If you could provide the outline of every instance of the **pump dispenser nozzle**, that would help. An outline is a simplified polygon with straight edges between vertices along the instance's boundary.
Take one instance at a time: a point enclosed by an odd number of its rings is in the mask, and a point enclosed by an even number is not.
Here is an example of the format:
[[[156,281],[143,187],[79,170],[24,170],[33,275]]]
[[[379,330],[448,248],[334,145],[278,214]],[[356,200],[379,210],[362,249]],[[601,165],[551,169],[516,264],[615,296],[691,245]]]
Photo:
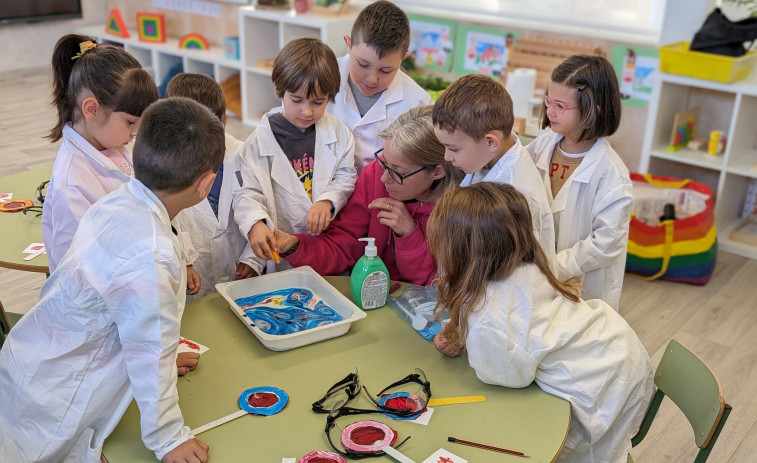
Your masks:
[[[377,248],[375,245],[375,238],[371,237],[364,238],[360,238],[359,241],[364,241],[368,243],[365,248],[364,255],[368,257],[373,257],[377,256]]]

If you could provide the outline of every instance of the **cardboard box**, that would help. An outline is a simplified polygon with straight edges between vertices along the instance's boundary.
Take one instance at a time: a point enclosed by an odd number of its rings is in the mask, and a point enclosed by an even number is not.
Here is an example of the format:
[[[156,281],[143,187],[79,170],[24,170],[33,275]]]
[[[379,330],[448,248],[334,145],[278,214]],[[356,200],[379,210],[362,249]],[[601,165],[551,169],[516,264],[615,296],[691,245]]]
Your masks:
[[[731,233],[730,239],[736,241],[752,246],[757,247],[757,215],[752,215],[742,221]]]

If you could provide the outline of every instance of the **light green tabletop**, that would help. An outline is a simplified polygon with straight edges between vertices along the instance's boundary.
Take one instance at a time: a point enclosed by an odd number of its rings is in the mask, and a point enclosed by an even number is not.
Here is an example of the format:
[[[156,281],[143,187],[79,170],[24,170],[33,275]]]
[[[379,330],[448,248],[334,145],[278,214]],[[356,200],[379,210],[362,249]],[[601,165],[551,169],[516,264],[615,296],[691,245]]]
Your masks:
[[[0,267],[36,272],[48,273],[48,263],[46,254],[40,255],[28,261],[23,260],[28,255],[21,252],[32,242],[42,243],[41,217],[37,217],[36,213],[24,214],[20,212],[0,212],[0,230],[2,230],[2,240],[0,240]],[[36,188],[43,182],[50,179],[52,166],[46,166],[0,178],[0,193],[13,193],[12,200],[27,199],[32,201],[35,205],[39,205],[36,196]]]
[[[474,463],[499,462],[537,463],[554,461],[564,442],[570,419],[570,403],[541,391],[535,384],[523,389],[511,389],[487,385],[477,379],[464,354],[453,359],[443,357],[389,306],[369,312],[367,317],[354,323],[347,335],[283,352],[268,351],[239,320],[220,296],[215,294],[187,304],[182,323],[182,335],[211,348],[201,358],[198,368],[178,380],[180,404],[186,424],[195,428],[237,411],[237,398],[247,388],[272,385],[289,393],[289,403],[279,414],[268,417],[247,415],[203,433],[198,438],[210,446],[210,462],[225,463],[243,462],[280,463],[283,457],[298,458],[313,450],[331,450],[325,436],[325,415],[314,414],[309,406],[336,382],[357,369],[361,384],[374,394],[420,367],[430,380],[433,398],[476,395],[487,396],[486,402],[436,406],[428,426],[402,421],[394,421],[377,414],[342,417],[336,422],[342,429],[353,422],[368,419],[384,422],[399,432],[399,440],[412,436],[399,450],[419,463],[441,447]],[[138,409],[133,402],[119,425],[105,443],[104,454],[111,463],[156,462],[155,456],[141,443]],[[448,436],[519,450],[531,455],[527,459],[447,442]],[[327,277],[328,281],[349,297],[349,279],[345,277]],[[364,392],[350,406],[369,409],[370,403]],[[385,462],[393,461],[389,456],[382,456],[369,461]],[[341,430],[335,427],[331,438],[338,442]]]

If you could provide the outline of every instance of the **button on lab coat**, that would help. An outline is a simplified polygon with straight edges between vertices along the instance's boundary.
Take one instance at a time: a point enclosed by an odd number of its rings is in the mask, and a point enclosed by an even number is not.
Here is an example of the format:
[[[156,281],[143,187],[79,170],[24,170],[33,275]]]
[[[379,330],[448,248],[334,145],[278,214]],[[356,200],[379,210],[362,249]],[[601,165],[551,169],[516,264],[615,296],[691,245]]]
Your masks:
[[[487,284],[483,305],[469,315],[466,342],[469,362],[484,383],[516,388],[525,387],[534,381],[546,392],[569,401],[571,405],[571,421],[564,447],[557,461],[576,463],[625,463],[631,444],[631,438],[637,431],[654,391],[653,372],[649,356],[633,330],[622,317],[601,300],[573,302],[556,292],[535,264],[521,264],[505,279]]]
[[[255,222],[262,220],[271,228],[276,227],[287,233],[307,233],[307,213],[316,201],[329,200],[334,206],[333,217],[346,203],[353,191],[357,176],[354,165],[354,143],[351,131],[335,117],[327,112],[316,124],[316,132],[311,200],[287,157],[276,140],[269,122],[269,117],[275,113],[282,112],[283,108],[274,108],[261,122],[245,143],[240,152],[240,174],[242,178],[242,187],[235,189],[233,202],[234,218],[245,238]],[[281,259],[280,265],[268,261],[267,272],[292,268],[285,260]],[[262,267],[254,269],[262,274]]]
[[[198,298],[215,292],[215,284],[234,280],[237,264],[241,262],[254,267],[262,267],[262,262],[252,263],[257,259],[252,252],[245,236],[241,234],[234,220],[234,214],[231,206],[233,190],[240,186],[235,172],[239,169],[239,150],[244,143],[226,133],[226,152],[223,163],[224,167],[218,206],[218,218],[214,213],[208,201],[204,200],[192,207],[182,210],[175,219],[183,234],[187,234],[197,255],[193,262],[193,268],[201,277],[201,289],[195,296],[188,296],[188,300]]]
[[[378,137],[379,133],[393,122],[398,116],[415,107],[433,103],[429,94],[407,75],[399,70],[388,87],[364,116],[361,117],[350,86],[348,82],[350,56],[348,54],[338,59],[341,77],[340,89],[333,103],[328,103],[327,110],[351,129],[355,138],[355,166],[359,172],[374,159],[374,153],[383,147],[384,141]]]
[[[582,278],[582,298],[587,299],[602,299],[618,311],[624,275],[632,198],[632,184],[626,166],[605,138],[599,138],[578,167],[566,181],[556,196],[552,197],[550,178],[550,161],[556,144],[562,139],[562,135],[550,132],[534,140],[527,148],[534,159],[548,197],[557,227],[556,256],[557,277],[562,280],[577,276]]]
[[[46,192],[41,224],[43,239],[48,258],[50,272],[54,271],[68,248],[81,218],[94,202],[130,180],[130,176],[124,173],[108,158],[97,150],[68,124],[63,127],[63,141],[58,151],[53,167],[51,179]],[[131,162],[131,154],[125,149],[120,149],[126,158]]]
[[[526,197],[532,217],[532,226],[535,234],[544,251],[548,261],[552,263],[555,259],[555,234],[552,214],[547,197],[541,185],[542,182],[531,158],[515,134],[511,134],[515,143],[497,162],[486,174],[481,181],[510,184]],[[467,174],[461,182],[461,186],[470,186],[473,182],[474,174]]]
[[[117,425],[130,402],[135,399],[140,411],[143,443],[160,459],[169,451],[192,437],[190,430],[184,424],[178,402],[176,357],[186,288],[186,268],[180,257],[180,242],[173,232],[166,209],[153,193],[137,180],[132,180],[91,207],[82,219],[68,251],[41,290],[39,302],[14,327],[0,353],[0,460],[11,462],[99,462],[103,442]]]

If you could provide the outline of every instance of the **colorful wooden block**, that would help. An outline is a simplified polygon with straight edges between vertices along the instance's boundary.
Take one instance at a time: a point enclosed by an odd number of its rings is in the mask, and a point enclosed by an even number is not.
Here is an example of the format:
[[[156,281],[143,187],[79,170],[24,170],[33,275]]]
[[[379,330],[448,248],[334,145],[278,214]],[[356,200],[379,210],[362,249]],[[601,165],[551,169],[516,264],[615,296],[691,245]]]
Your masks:
[[[224,52],[225,58],[233,60],[240,60],[240,48],[239,39],[238,35],[233,37],[224,37]]]
[[[140,41],[164,43],[166,39],[165,18],[164,14],[159,13],[141,12],[137,12],[137,20],[139,37]]]
[[[129,38],[130,34],[127,28],[119,9],[115,8],[111,10],[106,26],[106,32],[110,34],[118,36],[124,38]]]
[[[183,49],[187,49],[208,50],[210,47],[209,43],[205,37],[198,33],[188,33],[180,38],[179,43],[179,47]]]

